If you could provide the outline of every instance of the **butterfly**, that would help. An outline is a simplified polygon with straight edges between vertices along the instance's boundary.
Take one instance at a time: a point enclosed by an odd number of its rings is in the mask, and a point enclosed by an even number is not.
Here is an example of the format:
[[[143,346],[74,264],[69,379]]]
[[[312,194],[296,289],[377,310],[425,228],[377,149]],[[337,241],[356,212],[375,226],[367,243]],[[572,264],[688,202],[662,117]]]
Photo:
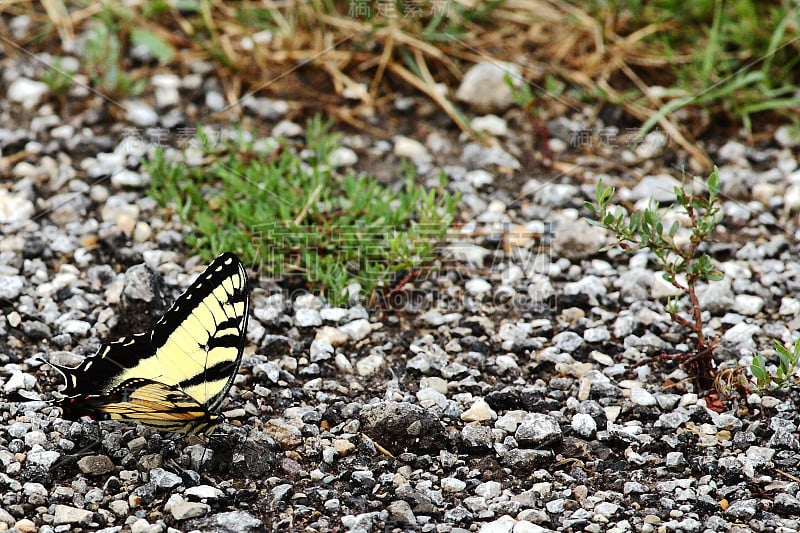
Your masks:
[[[52,364],[66,380],[66,388],[60,392],[65,396],[60,405],[63,418],[75,420],[85,416],[99,420],[116,420],[134,422],[168,432],[179,432],[193,435],[211,433],[222,419],[217,411],[228,392],[241,362],[248,316],[249,290],[246,271],[239,259],[233,253],[224,253],[217,257],[186,291],[180,295],[150,332],[136,334],[102,345],[97,353],[84,359],[81,364],[73,368]]]

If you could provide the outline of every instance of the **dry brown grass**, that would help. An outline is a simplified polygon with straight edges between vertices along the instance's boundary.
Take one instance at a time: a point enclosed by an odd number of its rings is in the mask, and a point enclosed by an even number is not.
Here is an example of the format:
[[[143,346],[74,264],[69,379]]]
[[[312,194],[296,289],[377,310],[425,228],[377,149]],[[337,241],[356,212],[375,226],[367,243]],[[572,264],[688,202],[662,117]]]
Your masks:
[[[681,54],[666,58],[654,52],[646,37],[673,30],[669,22],[637,27],[625,12],[612,12],[598,19],[575,5],[559,0],[509,0],[474,21],[465,16],[485,3],[450,0],[445,21],[459,32],[437,31],[435,37],[425,31],[432,19],[427,10],[424,16],[381,17],[371,20],[348,16],[348,11],[359,1],[249,1],[233,3],[216,0],[203,0],[195,12],[182,12],[172,7],[148,18],[141,15],[148,5],[145,1],[136,9],[133,24],[146,27],[179,50],[173,63],[160,68],[182,72],[188,59],[212,60],[229,106],[234,110],[244,96],[252,94],[276,96],[293,102],[299,110],[321,106],[330,114],[358,128],[378,133],[365,119],[394,94],[411,90],[425,94],[463,131],[476,137],[463,113],[438,84],[454,88],[470,64],[486,61],[509,61],[521,66],[525,81],[537,87],[539,112],[545,117],[584,107],[569,97],[548,95],[542,87],[548,75],[588,94],[604,94],[596,109],[608,103],[620,106],[631,116],[643,123],[666,103],[649,88],[660,81],[668,85],[674,64],[691,59]],[[33,18],[34,35],[21,46],[58,53],[60,47],[72,40],[102,8],[101,4],[86,5],[62,0],[43,0],[40,4],[25,0],[0,2],[0,13],[10,15],[25,13]],[[702,165],[711,168],[711,162],[686,126],[668,114],[658,119],[658,126]],[[249,47],[245,45],[253,34],[268,27],[272,34],[270,42]],[[646,97],[634,101],[624,93],[633,87]],[[13,41],[8,28],[0,23],[0,38]],[[705,125],[692,124],[695,135],[703,133]],[[341,105],[346,93],[352,105]],[[424,7],[437,5],[430,2],[416,2]],[[146,69],[138,75],[149,76]]]

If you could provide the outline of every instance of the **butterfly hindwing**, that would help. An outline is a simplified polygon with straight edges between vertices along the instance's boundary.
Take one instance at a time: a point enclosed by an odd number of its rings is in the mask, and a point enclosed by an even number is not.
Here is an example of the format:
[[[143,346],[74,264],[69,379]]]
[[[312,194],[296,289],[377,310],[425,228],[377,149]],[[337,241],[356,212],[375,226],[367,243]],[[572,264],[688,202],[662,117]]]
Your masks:
[[[73,398],[63,404],[62,408],[66,417],[77,418],[84,416],[101,420],[115,420],[133,422],[157,428],[163,431],[178,431],[191,434],[201,433],[218,423],[219,416],[208,412],[204,407],[191,397],[177,389],[152,380],[129,380],[121,384],[102,396],[95,395],[79,398]]]
[[[183,431],[196,432],[197,427],[217,418],[212,413],[218,408],[231,386],[241,360],[248,314],[249,291],[245,268],[234,254],[226,253],[219,256],[175,302],[149,333],[133,335],[105,345],[75,368],[55,367],[65,375],[67,386],[63,392],[67,398],[63,406],[66,417],[92,416],[122,420],[130,420],[170,431],[179,426],[193,426]]]

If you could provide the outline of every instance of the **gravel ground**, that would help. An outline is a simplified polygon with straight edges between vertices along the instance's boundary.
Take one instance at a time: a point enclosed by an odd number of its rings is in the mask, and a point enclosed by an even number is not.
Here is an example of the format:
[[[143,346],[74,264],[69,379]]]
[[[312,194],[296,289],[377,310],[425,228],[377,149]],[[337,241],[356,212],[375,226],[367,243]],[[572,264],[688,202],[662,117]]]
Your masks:
[[[661,305],[672,293],[649,256],[601,249],[610,238],[581,220],[598,178],[618,187],[622,198],[639,207],[652,196],[667,200],[680,166],[694,164],[657,132],[633,145],[583,109],[548,122],[553,168],[544,170],[526,121],[501,103],[478,123],[498,141],[491,148],[471,142],[428,113],[425,131],[401,127],[387,140],[346,134],[339,162],[391,179],[403,156],[414,161],[423,181],[447,173],[450,190],[461,192],[460,227],[444,247],[448,268],[403,288],[407,298],[389,312],[362,307],[334,308],[314,296],[273,294],[270,279],[255,280],[246,354],[224,410],[229,422],[207,443],[124,424],[63,421],[50,401],[62,384],[45,361],[76,362],[143,313],[120,313],[125,303],[148,297],[134,290],[151,271],[163,274],[163,310],[204,265],[184,254],[182,225],[146,196],[147,175],[140,169],[156,130],[171,135],[198,122],[224,101],[208,69],[151,81],[158,90],[118,107],[76,85],[69,95],[69,109],[61,108],[38,80],[40,64],[2,58],[0,234],[0,337],[2,420],[0,427],[0,528],[23,532],[84,531],[400,531],[522,533],[542,531],[795,531],[800,527],[798,397],[795,391],[735,394],[711,410],[679,366],[653,357],[689,350],[686,332],[671,321]],[[794,341],[800,313],[797,214],[800,209],[798,145],[782,127],[753,147],[736,140],[705,146],[720,169],[726,219],[709,251],[727,277],[701,289],[709,335],[721,334],[717,363],[748,365],[756,348],[771,356],[771,340]],[[261,98],[244,105],[245,118],[267,136],[303,129],[290,119],[288,103]],[[461,95],[502,93],[502,80],[473,76]],[[398,124],[413,124],[424,103],[414,97],[397,98]],[[584,131],[611,131],[613,138],[582,135]]]

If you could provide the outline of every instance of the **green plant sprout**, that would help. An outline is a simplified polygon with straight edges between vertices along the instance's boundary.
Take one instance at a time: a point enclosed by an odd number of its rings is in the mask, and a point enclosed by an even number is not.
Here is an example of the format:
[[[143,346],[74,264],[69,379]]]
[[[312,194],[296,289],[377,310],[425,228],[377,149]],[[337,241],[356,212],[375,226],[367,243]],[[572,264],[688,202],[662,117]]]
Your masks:
[[[763,392],[775,390],[789,386],[798,382],[798,378],[794,375],[800,358],[800,337],[795,341],[793,349],[790,346],[781,344],[778,340],[773,340],[773,346],[777,353],[779,363],[777,369],[772,374],[767,367],[765,358],[761,352],[756,353],[750,366],[750,370],[756,381],[756,389]]]
[[[56,56],[53,61],[53,65],[47,67],[40,77],[40,80],[47,85],[52,93],[59,96],[67,92],[72,82],[72,77],[69,73],[65,72],[62,65],[64,59],[60,56]]]
[[[699,246],[708,240],[719,222],[719,196],[720,185],[717,167],[707,178],[707,194],[700,194],[684,179],[680,187],[674,187],[675,200],[688,217],[691,236],[685,246],[675,240],[680,225],[676,219],[668,228],[663,222],[658,203],[652,202],[644,211],[634,211],[627,217],[623,211],[612,207],[616,189],[602,185],[602,181],[597,181],[595,203],[585,202],[585,206],[597,219],[588,222],[605,228],[616,235],[617,244],[624,250],[631,253],[644,249],[651,251],[664,271],[664,278],[689,298],[691,316],[687,317],[680,313],[678,296],[669,298],[664,308],[675,322],[690,330],[696,337],[695,351],[687,356],[673,357],[683,363],[702,391],[712,387],[714,382],[713,351],[717,346],[715,339],[709,342],[703,331],[702,313],[696,292],[698,282],[720,281],[724,276],[714,266],[708,254],[698,254]]]

